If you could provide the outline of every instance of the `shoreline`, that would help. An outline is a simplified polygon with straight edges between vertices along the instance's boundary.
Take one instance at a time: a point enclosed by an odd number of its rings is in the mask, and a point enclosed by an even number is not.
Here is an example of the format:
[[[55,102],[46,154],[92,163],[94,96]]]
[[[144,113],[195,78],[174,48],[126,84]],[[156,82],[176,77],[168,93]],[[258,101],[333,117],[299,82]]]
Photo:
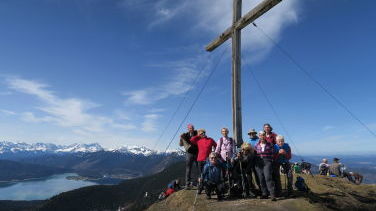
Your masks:
[[[62,175],[60,174],[55,174],[47,176],[39,177],[24,179],[16,179],[5,181],[0,181],[0,185],[6,183],[10,183],[25,182],[35,180],[46,179],[50,177],[52,177],[56,175]],[[76,173],[61,173],[64,174],[78,174]]]

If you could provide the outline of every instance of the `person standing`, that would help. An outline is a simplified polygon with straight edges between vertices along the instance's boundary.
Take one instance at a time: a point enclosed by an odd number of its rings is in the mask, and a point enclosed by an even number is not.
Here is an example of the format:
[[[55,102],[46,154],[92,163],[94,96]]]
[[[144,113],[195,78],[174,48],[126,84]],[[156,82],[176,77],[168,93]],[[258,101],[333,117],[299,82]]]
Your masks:
[[[274,164],[273,177],[275,184],[275,192],[277,197],[281,194],[282,188],[280,176],[280,170],[282,166],[282,172],[286,175],[287,179],[287,196],[291,196],[293,188],[292,186],[293,182],[293,176],[291,167],[290,162],[292,155],[290,146],[284,141],[284,137],[280,135],[279,134],[276,138],[277,145],[276,143],[274,146],[274,153],[275,151]]]
[[[206,132],[204,129],[200,129],[197,131],[198,135],[191,138],[191,140],[190,140],[192,144],[197,145],[198,149],[198,153],[197,158],[199,172],[201,180],[202,180],[202,171],[207,159],[209,155],[213,150],[213,148],[215,149],[217,145],[215,141],[211,138],[206,136]],[[198,188],[198,193],[201,193],[202,189],[202,184],[200,184]]]
[[[273,133],[273,129],[269,123],[265,123],[263,127],[263,129],[265,133],[265,139],[266,141],[271,143],[272,145],[273,143],[273,147],[276,143],[276,138],[277,134]]]
[[[233,178],[236,185],[237,183],[238,187],[241,187],[243,193],[245,193],[247,197],[248,196],[254,197],[256,196],[254,192],[254,187],[252,187],[253,183],[252,174],[252,168],[254,168],[255,164],[255,154],[254,150],[249,143],[243,143],[241,146],[241,150],[233,160]],[[252,190],[249,189],[252,188]]]
[[[250,129],[248,133],[249,137],[248,141],[247,142],[254,148],[257,143],[258,143],[259,139],[258,135],[257,137],[257,131],[256,133],[255,129]]]
[[[215,152],[222,158],[222,161],[227,161],[227,160],[232,158],[233,156],[235,146],[234,144],[234,140],[230,137],[228,137],[229,130],[227,129],[229,128],[222,128],[221,131],[222,137],[218,140],[217,145]]]
[[[197,132],[192,124],[188,124],[187,127],[188,131],[185,133],[181,134],[180,139],[179,145],[184,147],[186,152],[186,166],[185,179],[186,189],[188,189],[193,186],[193,181],[197,181],[196,180],[192,180],[191,173],[193,164],[195,166],[198,172],[198,165],[197,161],[198,149],[197,145],[192,144],[190,140],[193,137],[197,135]]]
[[[272,177],[272,165],[273,161],[274,147],[271,143],[266,140],[266,135],[264,131],[260,131],[259,134],[259,143],[256,144],[255,149],[257,154],[256,161],[256,168],[260,182],[261,190],[262,194],[260,198],[264,199],[268,198],[268,194],[270,193],[271,199],[272,201],[276,201],[275,189],[275,185],[273,180]]]
[[[254,181],[253,179],[250,181],[251,189],[255,190],[258,189],[261,190],[260,185],[260,184],[257,171],[256,170],[255,165],[252,165],[251,168],[250,174],[251,178],[254,178]],[[247,142],[252,146],[252,150],[256,151],[255,150],[255,148],[256,144],[259,142],[259,138],[257,135],[257,131],[256,133],[255,129],[250,129],[248,133],[249,137],[248,141]],[[255,177],[252,177],[252,173],[253,175]],[[255,183],[256,185],[257,183],[257,188],[256,187]],[[256,154],[256,152],[253,153]]]
[[[192,144],[197,145],[198,149],[197,161],[198,163],[200,175],[202,173],[202,169],[210,153],[212,152],[213,148],[215,149],[217,145],[215,141],[211,138],[206,136],[206,132],[204,129],[200,129],[197,131],[198,135],[191,138],[191,140],[190,140]]]

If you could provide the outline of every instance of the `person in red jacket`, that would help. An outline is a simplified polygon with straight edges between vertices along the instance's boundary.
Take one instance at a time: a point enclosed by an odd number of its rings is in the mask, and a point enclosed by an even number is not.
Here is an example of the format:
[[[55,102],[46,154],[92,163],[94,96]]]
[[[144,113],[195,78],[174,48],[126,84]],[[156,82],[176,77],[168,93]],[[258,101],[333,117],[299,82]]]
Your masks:
[[[272,132],[273,129],[269,123],[265,123],[263,127],[263,129],[265,133],[265,137],[266,141],[270,143],[274,146],[276,143],[276,136],[278,135]]]
[[[203,129],[199,129],[198,131],[198,135],[191,138],[191,143],[194,144],[198,146],[198,153],[197,160],[199,164],[199,169],[201,174],[201,172],[203,167],[209,155],[213,150],[213,148],[215,149],[217,145],[215,141],[211,138],[206,136],[206,131]]]
[[[198,146],[198,154],[197,158],[199,169],[200,176],[201,178],[201,174],[206,161],[209,156],[210,153],[215,149],[217,145],[215,141],[211,138],[206,136],[206,132],[204,129],[200,129],[197,131],[198,135],[191,138],[191,143]],[[201,193],[202,187],[197,188],[199,189],[198,192]]]

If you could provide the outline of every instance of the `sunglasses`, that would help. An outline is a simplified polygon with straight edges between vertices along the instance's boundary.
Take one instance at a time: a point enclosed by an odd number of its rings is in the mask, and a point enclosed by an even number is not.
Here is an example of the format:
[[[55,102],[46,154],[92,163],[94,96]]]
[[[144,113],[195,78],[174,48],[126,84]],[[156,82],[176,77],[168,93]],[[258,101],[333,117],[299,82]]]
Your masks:
[[[210,157],[210,159],[215,159],[217,157]]]

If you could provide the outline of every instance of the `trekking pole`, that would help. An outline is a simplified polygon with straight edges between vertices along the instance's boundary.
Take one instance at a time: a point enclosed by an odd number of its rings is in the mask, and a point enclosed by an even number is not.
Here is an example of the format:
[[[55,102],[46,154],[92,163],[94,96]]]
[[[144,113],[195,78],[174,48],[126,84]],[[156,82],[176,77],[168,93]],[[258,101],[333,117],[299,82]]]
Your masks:
[[[199,179],[200,177],[199,181],[198,188],[196,192],[195,197],[193,204],[193,211],[195,210],[195,206],[197,201],[198,194],[200,190],[200,188],[202,184],[202,174],[201,172]]]
[[[241,175],[242,185],[243,192],[242,194],[243,198],[247,198],[246,197],[245,182],[243,172],[242,165],[242,163],[239,157],[239,162]]]

